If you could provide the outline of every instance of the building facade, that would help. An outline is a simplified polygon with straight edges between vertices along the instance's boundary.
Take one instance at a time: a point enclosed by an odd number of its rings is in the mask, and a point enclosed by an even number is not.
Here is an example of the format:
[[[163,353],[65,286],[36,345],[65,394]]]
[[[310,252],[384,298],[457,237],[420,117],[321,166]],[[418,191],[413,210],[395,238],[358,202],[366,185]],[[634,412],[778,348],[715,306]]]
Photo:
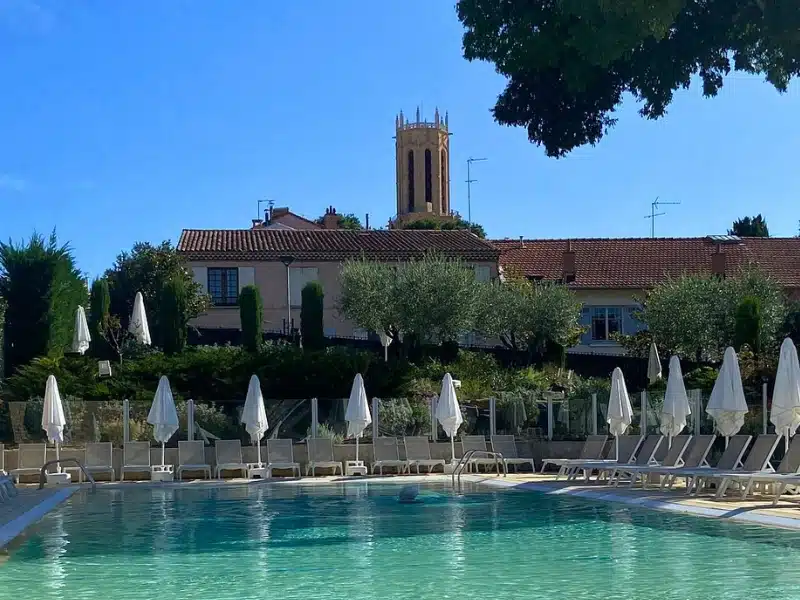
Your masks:
[[[211,308],[191,322],[198,329],[241,329],[237,300],[240,290],[247,285],[256,285],[260,290],[264,307],[264,327],[266,331],[285,332],[299,327],[301,290],[310,281],[321,283],[325,295],[323,320],[326,336],[365,338],[374,332],[363,331],[340,315],[336,307],[341,290],[339,278],[343,262],[363,258],[382,262],[395,263],[417,259],[431,251],[462,260],[473,266],[478,279],[488,280],[497,276],[499,251],[490,243],[466,231],[374,230],[362,231],[326,229],[312,230],[273,229],[266,227],[256,227],[246,230],[183,230],[178,245],[178,252],[186,259],[196,281],[211,298]]]
[[[562,282],[574,291],[583,305],[580,323],[588,329],[572,352],[603,354],[622,354],[622,348],[613,339],[616,334],[635,334],[644,328],[635,316],[647,291],[668,278],[676,278],[686,274],[733,276],[749,265],[756,265],[782,286],[790,297],[800,298],[800,238],[740,238],[733,236],[709,236],[702,238],[654,238],[545,240],[497,240],[493,242],[500,252],[500,267],[504,273],[514,273],[535,281]]]

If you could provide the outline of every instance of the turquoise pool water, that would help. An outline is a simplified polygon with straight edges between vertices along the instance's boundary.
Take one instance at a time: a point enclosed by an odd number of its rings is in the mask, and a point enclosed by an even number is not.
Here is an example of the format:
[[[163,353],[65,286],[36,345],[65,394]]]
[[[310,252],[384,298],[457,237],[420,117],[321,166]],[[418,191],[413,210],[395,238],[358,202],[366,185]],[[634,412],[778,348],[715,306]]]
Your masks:
[[[82,491],[28,532],[0,566],[0,598],[7,600],[146,600],[351,599],[591,599],[706,600],[711,599],[800,598],[800,533],[741,525],[522,491],[469,491],[460,497],[444,486],[423,488],[418,504],[402,505],[397,502],[398,485],[357,483],[335,486],[246,486],[207,488],[98,490],[94,495]]]

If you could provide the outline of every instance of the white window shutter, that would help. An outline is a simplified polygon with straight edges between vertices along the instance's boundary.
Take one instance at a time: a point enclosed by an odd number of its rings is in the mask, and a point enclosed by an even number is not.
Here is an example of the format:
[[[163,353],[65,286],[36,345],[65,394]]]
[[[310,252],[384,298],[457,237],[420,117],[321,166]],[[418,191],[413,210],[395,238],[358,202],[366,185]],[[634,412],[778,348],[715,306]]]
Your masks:
[[[200,285],[202,290],[202,293],[207,294],[208,292],[208,288],[207,267],[192,267],[192,272],[194,281]]]
[[[238,267],[238,283],[240,292],[245,286],[250,285],[255,285],[255,267]]]

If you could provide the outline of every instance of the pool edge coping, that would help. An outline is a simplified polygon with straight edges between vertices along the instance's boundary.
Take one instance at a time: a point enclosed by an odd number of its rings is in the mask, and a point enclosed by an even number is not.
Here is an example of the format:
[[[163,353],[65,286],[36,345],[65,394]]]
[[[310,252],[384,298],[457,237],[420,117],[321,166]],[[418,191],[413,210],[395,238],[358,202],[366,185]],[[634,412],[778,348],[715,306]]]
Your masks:
[[[609,503],[616,503],[660,511],[717,519],[721,521],[733,521],[748,524],[800,531],[800,518],[794,518],[760,514],[745,511],[735,512],[728,509],[719,509],[708,507],[688,505],[662,500],[630,497],[599,489],[571,489],[556,485],[551,482],[523,482],[483,478],[479,476],[471,475],[462,477],[464,481],[490,487],[511,488],[553,495],[563,495],[584,498]]]
[[[39,521],[60,504],[66,500],[81,488],[70,486],[56,490],[50,495],[14,519],[5,524],[0,527],[0,550],[4,549],[31,526]]]

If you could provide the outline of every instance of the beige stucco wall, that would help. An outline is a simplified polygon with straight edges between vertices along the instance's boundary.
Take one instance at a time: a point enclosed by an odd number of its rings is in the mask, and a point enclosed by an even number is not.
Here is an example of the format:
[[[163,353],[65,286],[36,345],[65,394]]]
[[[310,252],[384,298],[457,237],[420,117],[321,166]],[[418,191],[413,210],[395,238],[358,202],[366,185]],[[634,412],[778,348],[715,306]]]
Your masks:
[[[638,300],[644,298],[645,290],[624,289],[590,290],[576,290],[576,296],[586,307],[599,306],[610,306],[631,307],[640,305]],[[605,341],[601,342],[582,343],[568,350],[571,352],[613,355],[620,355],[624,352],[618,343]]]
[[[285,266],[280,261],[244,261],[238,262],[208,261],[189,261],[190,270],[196,267],[238,267],[254,267],[255,283],[261,292],[264,309],[264,330],[282,331],[284,322],[287,317],[287,283]],[[324,307],[323,324],[326,332],[342,337],[349,337],[353,335],[356,328],[355,324],[343,318],[336,308],[341,289],[339,279],[342,263],[319,261],[295,261],[290,268],[312,267],[317,269],[318,279],[324,290]],[[207,312],[192,320],[191,324],[200,328],[240,329],[239,308],[235,307],[213,307]],[[299,304],[290,309],[295,328],[300,326],[300,309]],[[469,263],[475,266],[489,266],[492,279],[497,276],[497,264],[489,262]]]

